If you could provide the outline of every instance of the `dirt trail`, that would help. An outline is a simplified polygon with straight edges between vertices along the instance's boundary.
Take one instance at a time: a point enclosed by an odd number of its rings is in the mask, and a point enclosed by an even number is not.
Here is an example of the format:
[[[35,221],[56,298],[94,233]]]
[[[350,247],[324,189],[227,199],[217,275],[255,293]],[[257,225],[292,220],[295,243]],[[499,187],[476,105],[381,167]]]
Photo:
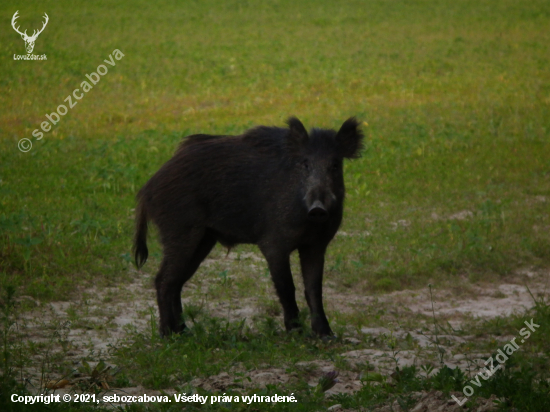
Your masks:
[[[98,290],[93,288],[82,291],[78,300],[43,304],[23,295],[20,299],[35,302],[36,309],[25,313],[20,322],[20,332],[28,339],[46,344],[55,340],[70,348],[63,356],[77,365],[84,356],[107,359],[109,348],[125,337],[130,329],[144,330],[150,327],[150,319],[157,314],[155,295],[149,275],[135,271],[134,282],[121,288],[115,287]],[[326,299],[328,312],[362,313],[366,307],[384,307],[397,321],[382,326],[361,328],[359,333],[370,336],[373,341],[393,339],[413,342],[407,350],[393,350],[376,348],[351,350],[340,355],[351,365],[369,365],[384,376],[390,376],[396,366],[433,364],[436,372],[440,362],[434,336],[425,331],[432,328],[407,327],[405,323],[398,320],[421,318],[417,325],[428,324],[433,315],[429,289],[412,291],[408,290],[373,296],[337,292],[327,284]],[[448,321],[447,330],[460,329],[463,322],[473,318],[487,319],[522,312],[534,306],[532,295],[546,297],[550,273],[535,273],[527,270],[517,274],[515,281],[496,285],[474,285],[458,293],[450,289],[433,291],[433,309],[436,319]],[[193,380],[191,386],[223,391],[232,386],[237,372],[250,379],[241,379],[246,387],[264,387],[268,384],[291,384],[295,377],[285,372],[284,368],[269,368],[247,371],[237,365],[231,370],[218,375]],[[234,321],[251,317],[261,309],[257,297],[235,300],[213,299],[202,303],[205,311],[211,315]],[[457,366],[466,371],[488,357],[489,353],[455,353],[454,347],[475,337],[441,332],[438,336],[445,364],[452,368]],[[457,405],[435,393],[418,393],[418,404],[413,411],[455,411]],[[347,371],[342,371],[335,386],[325,393],[329,394],[354,392],[361,388],[361,375]],[[334,362],[318,360],[311,362],[301,362],[297,366],[309,370],[309,384],[315,386],[322,375],[335,369]],[[25,369],[25,378],[38,388],[44,381],[59,379],[61,376],[42,376],[39,368]],[[189,285],[183,299],[184,303],[196,302],[204,283]],[[125,393],[156,394],[161,392],[137,387],[119,389]],[[513,336],[497,336],[495,349]],[[351,332],[347,339],[349,343],[360,342]],[[480,411],[490,410],[488,406],[480,405]],[[58,390],[62,393],[69,391],[69,387]],[[57,331],[52,338],[52,329]]]

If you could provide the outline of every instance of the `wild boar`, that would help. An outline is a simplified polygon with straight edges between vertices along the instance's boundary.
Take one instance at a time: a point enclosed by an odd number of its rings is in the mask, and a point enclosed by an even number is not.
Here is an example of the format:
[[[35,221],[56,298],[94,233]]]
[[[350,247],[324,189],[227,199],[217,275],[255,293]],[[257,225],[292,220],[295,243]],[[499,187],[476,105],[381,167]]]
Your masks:
[[[134,254],[137,267],[144,265],[148,255],[146,241],[148,221],[154,222],[159,230],[164,256],[155,281],[160,318],[160,331],[162,335],[181,331],[186,327],[182,317],[181,291],[185,282],[189,280],[217,242],[229,248],[239,244],[257,244],[266,259],[275,288],[284,311],[284,321],[287,331],[297,327],[299,311],[295,297],[295,289],[289,261],[290,254],[298,249],[307,303],[310,310],[312,331],[321,336],[332,335],[322,302],[322,285],[325,251],[341,224],[345,191],[343,173],[343,160],[359,157],[363,142],[363,135],[355,118],[346,119],[339,131],[313,128],[309,133],[296,117],[287,120],[288,128],[257,126],[238,136],[191,135],[182,142],[173,157],[158,170],[137,194]]]

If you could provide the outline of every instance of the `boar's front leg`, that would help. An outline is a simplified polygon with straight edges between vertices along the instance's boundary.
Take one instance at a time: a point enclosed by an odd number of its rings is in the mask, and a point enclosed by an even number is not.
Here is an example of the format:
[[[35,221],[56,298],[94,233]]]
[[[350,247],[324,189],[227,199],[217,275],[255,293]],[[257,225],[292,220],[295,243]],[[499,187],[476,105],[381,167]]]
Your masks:
[[[284,321],[286,330],[289,331],[299,327],[299,311],[295,297],[295,288],[290,267],[289,253],[270,250],[261,249],[267,261],[272,279],[278,296],[284,311]]]
[[[332,336],[333,333],[330,327],[324,311],[322,299],[322,285],[324,265],[324,260],[325,248],[318,246],[306,246],[299,248],[300,261],[304,283],[306,300],[310,310],[311,316],[311,322],[312,330],[320,336]]]

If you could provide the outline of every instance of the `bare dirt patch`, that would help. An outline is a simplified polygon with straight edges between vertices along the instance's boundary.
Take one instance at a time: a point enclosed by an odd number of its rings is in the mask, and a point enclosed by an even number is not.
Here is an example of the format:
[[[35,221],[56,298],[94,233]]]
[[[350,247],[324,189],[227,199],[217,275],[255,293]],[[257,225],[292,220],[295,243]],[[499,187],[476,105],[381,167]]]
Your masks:
[[[355,370],[367,367],[389,378],[396,367],[430,364],[436,372],[443,364],[469,371],[488,357],[488,353],[475,352],[463,353],[456,350],[457,346],[476,338],[462,333],[434,334],[429,325],[434,313],[436,318],[447,322],[451,330],[458,331],[464,322],[475,318],[488,319],[522,312],[534,306],[533,296],[546,296],[550,273],[525,270],[509,281],[498,285],[479,284],[459,289],[433,290],[433,309],[429,289],[412,291],[408,290],[373,296],[337,292],[329,286],[325,289],[328,312],[358,316],[367,315],[373,308],[386,310],[387,316],[382,317],[379,325],[362,327],[345,333],[345,339],[352,344],[366,337],[372,341],[372,348],[347,351],[340,354],[341,360]],[[132,330],[144,331],[151,327],[151,318],[157,316],[155,295],[150,274],[135,271],[132,283],[121,287],[91,288],[82,291],[70,302],[41,303],[29,297],[19,298],[36,308],[24,312],[18,322],[20,337],[44,348],[36,351],[36,359],[43,359],[45,350],[51,363],[56,362],[56,355],[62,354],[64,362],[71,361],[76,369],[84,358],[90,356],[108,360],[110,348],[114,347]],[[192,281],[185,289],[182,300],[184,304],[198,305],[211,316],[236,321],[246,318],[249,324],[257,313],[266,310],[265,298],[254,296],[233,298],[228,283],[228,291],[208,298],[208,292],[229,280],[210,277]],[[282,368],[269,367],[247,370],[238,365],[215,376],[194,379],[189,385],[219,392],[234,387],[259,388],[271,384],[291,385],[296,376]],[[44,374],[44,360],[41,365],[23,368],[21,377],[38,389],[47,383],[65,378],[63,370]],[[418,393],[418,402],[413,411],[455,411],[457,405],[435,393]],[[341,370],[336,384],[325,394],[352,393],[362,388],[361,373]],[[337,369],[335,362],[317,360],[310,362],[299,362],[296,366],[306,370],[309,384],[315,387],[323,375]],[[154,394],[158,392],[137,387],[116,389],[121,392]],[[269,293],[270,280],[260,276],[257,283]],[[495,340],[495,349],[512,336],[497,336]],[[250,265],[255,265],[261,259],[253,254],[245,257]],[[70,380],[58,391],[67,392],[76,381]],[[377,411],[401,410],[390,405]],[[481,412],[488,410],[490,402],[479,406]],[[227,259],[244,258],[230,253]],[[213,260],[206,260],[207,265],[218,264]],[[282,316],[275,314],[279,321],[282,325]],[[229,282],[238,280],[230,277]],[[167,388],[167,394],[174,390]]]

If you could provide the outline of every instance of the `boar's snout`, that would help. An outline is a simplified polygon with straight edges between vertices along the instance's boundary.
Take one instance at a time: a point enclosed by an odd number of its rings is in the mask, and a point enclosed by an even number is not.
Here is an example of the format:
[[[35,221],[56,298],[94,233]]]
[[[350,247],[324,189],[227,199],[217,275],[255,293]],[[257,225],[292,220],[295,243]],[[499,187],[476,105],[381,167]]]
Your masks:
[[[311,206],[308,211],[307,217],[309,221],[320,223],[327,221],[329,217],[329,214],[322,202],[319,200],[315,200]]]

